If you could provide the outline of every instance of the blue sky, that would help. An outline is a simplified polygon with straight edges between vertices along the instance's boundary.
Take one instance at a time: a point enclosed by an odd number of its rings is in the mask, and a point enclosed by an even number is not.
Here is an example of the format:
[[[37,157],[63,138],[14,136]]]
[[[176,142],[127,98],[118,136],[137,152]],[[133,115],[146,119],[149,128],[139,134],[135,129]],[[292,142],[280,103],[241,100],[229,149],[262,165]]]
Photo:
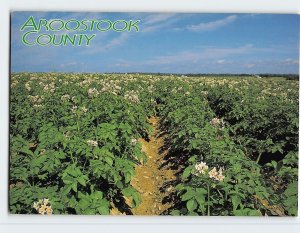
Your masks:
[[[11,16],[11,72],[48,72],[52,71],[61,72],[150,72],[173,73],[288,73],[298,74],[299,70],[299,15],[269,14],[231,14],[151,13],[86,13],[72,12],[68,13],[62,12],[13,12]],[[37,45],[27,46],[22,43],[23,32],[19,30],[31,14],[36,20],[43,19],[60,19],[64,20],[73,19],[81,20],[86,19],[107,19],[114,21],[120,19],[131,20],[140,20],[139,26],[140,32],[116,32],[112,31],[102,32],[96,31],[82,33],[97,34],[92,40],[90,46],[41,46]]]

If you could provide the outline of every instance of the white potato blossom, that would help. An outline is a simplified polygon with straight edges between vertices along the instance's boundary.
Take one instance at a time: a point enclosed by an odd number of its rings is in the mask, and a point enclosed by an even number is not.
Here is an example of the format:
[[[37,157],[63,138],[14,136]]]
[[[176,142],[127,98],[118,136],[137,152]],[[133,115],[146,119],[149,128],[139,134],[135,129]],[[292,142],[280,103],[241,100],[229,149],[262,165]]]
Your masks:
[[[151,86],[148,86],[148,91],[149,93],[153,93],[155,91],[155,87],[153,85],[149,85]]]
[[[156,100],[152,98],[151,97],[150,102],[153,104],[157,104]]]
[[[39,104],[34,104],[33,107],[36,108],[43,107],[43,105]]]
[[[98,142],[93,140],[87,140],[87,144],[90,146],[97,147],[98,146]]]
[[[68,131],[64,133],[64,137],[67,139],[70,139],[71,137],[71,133]]]
[[[56,88],[55,87],[55,83],[49,83],[51,84],[46,84],[43,89],[45,92],[49,92],[53,93],[54,92]]]
[[[223,174],[223,169],[221,168],[220,167],[219,172],[216,167],[213,167],[207,174],[207,172],[209,169],[208,165],[204,162],[199,162],[201,163],[196,163],[195,168],[196,171],[192,173],[197,176],[208,174],[209,178],[213,179],[217,181],[221,181],[224,180],[225,176]]]
[[[33,208],[40,214],[43,215],[48,214],[46,215],[51,215],[53,211],[49,201],[49,199],[43,198],[44,199],[40,199],[38,202],[34,202],[33,204]]]
[[[85,107],[81,107],[81,110],[85,113],[89,110]]]
[[[208,91],[201,91],[201,93],[205,96],[207,96],[208,95]]]
[[[93,79],[89,78],[86,79],[82,81],[77,85],[82,86],[83,86],[91,84],[93,81]]]
[[[223,171],[221,167],[218,172],[216,167],[215,167],[211,170],[210,170],[208,174],[209,174],[209,177],[218,181],[220,181],[224,180],[225,176],[223,175]]]
[[[131,138],[131,143],[134,147],[137,143],[137,139],[133,138],[132,140]]]
[[[225,126],[223,119],[220,119],[216,117],[214,118],[210,121],[210,124],[215,127],[219,127],[224,128],[224,124]]]
[[[200,162],[201,163],[197,163],[195,166],[196,171],[200,174],[205,174],[208,169],[208,167],[205,162]]]
[[[62,101],[66,101],[70,100],[70,95],[66,94],[64,95],[62,95],[61,98]]]
[[[101,92],[109,92],[115,95],[118,95],[119,92],[122,88],[118,84],[119,81],[117,80],[112,80],[104,82],[103,82],[101,90]]]
[[[99,95],[99,93],[97,89],[95,88],[91,88],[88,90],[88,94],[89,98],[95,97]]]
[[[31,82],[30,81],[25,84],[25,88],[29,91],[31,90],[31,85],[30,87]]]
[[[71,113],[76,113],[76,112],[78,108],[77,106],[72,106],[71,111],[73,112]]]
[[[15,87],[18,83],[19,82],[12,82],[11,85],[11,87]]]
[[[43,105],[41,104],[44,98],[42,97],[44,96],[38,96],[40,95],[33,96],[29,95],[29,97],[33,105],[33,107],[42,107]]]
[[[133,91],[127,91],[124,96],[125,99],[133,103],[138,103],[139,101],[139,92],[137,91],[131,90]]]
[[[77,101],[76,96],[74,96],[71,98],[72,102],[76,103]]]

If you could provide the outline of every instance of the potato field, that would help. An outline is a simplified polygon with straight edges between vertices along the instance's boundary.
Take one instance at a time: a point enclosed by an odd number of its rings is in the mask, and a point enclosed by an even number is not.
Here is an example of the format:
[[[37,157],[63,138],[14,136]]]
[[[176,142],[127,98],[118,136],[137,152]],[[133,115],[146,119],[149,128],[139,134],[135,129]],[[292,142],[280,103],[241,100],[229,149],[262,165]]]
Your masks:
[[[10,95],[10,133],[9,210],[12,214],[108,215],[188,215],[211,216],[297,216],[298,187],[299,81],[280,78],[234,77],[192,77],[169,75],[62,73],[12,73]]]

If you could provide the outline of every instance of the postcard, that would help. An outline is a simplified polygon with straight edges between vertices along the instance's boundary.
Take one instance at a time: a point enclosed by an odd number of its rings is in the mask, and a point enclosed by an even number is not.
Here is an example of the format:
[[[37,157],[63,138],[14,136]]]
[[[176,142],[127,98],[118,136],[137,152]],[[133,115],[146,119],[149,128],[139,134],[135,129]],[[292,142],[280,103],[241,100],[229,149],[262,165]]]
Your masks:
[[[94,12],[12,11],[11,15],[10,56],[9,143],[9,214],[52,215],[117,215],[223,216],[297,216],[298,204],[299,68],[299,15],[293,14],[184,13]]]

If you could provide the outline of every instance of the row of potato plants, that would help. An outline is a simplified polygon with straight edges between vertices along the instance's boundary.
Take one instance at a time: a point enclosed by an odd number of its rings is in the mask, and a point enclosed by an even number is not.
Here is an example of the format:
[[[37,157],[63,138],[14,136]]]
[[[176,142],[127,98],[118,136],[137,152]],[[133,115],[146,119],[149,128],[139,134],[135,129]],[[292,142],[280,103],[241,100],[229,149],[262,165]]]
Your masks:
[[[134,165],[146,162],[146,158],[142,151],[138,138],[148,136],[150,129],[147,119],[149,112],[145,111],[148,103],[141,103],[136,92],[130,87],[132,79],[116,79],[98,75],[58,74],[44,74],[23,73],[11,75],[10,123],[10,202],[9,207],[11,213],[70,214],[109,214],[113,204],[117,208],[126,205],[124,197],[131,199],[131,207],[138,206],[141,200],[138,192],[131,186],[130,181],[135,174]]]
[[[262,166],[262,173],[264,174],[268,187],[273,188],[273,192],[277,195],[272,195],[269,201],[274,204],[283,204],[288,215],[297,215],[298,154],[299,110],[299,103],[298,82],[286,80],[274,80],[270,81],[260,80],[251,80],[246,83],[242,82],[235,83],[231,88],[227,86],[231,91],[225,93],[219,85],[209,92],[207,98],[212,108],[219,116],[229,123],[230,129],[230,133],[234,138],[235,142],[243,145],[249,157]]]
[[[166,95],[161,101],[165,103],[160,113],[162,117],[162,124],[167,130],[170,145],[169,152],[181,157],[185,158],[183,164],[184,168],[181,177],[181,181],[176,187],[181,200],[171,214],[179,215],[260,215],[259,209],[263,207],[256,201],[255,195],[264,199],[270,198],[259,170],[259,166],[245,155],[242,149],[233,142],[229,136],[228,129],[217,119],[215,114],[211,109],[205,97],[193,94],[188,85],[182,88],[183,84],[180,84],[174,87],[178,91],[173,91],[171,95]]]
[[[274,215],[297,215],[298,145],[298,82],[277,80],[267,81],[250,78],[244,79],[200,79],[178,80],[168,87],[160,101],[164,103],[161,112],[163,119],[162,124],[167,131],[169,138],[170,152],[186,158],[185,168],[181,177],[181,183],[176,187],[183,203],[179,204],[178,210],[172,212],[172,214],[213,215],[259,215],[263,214]]]

